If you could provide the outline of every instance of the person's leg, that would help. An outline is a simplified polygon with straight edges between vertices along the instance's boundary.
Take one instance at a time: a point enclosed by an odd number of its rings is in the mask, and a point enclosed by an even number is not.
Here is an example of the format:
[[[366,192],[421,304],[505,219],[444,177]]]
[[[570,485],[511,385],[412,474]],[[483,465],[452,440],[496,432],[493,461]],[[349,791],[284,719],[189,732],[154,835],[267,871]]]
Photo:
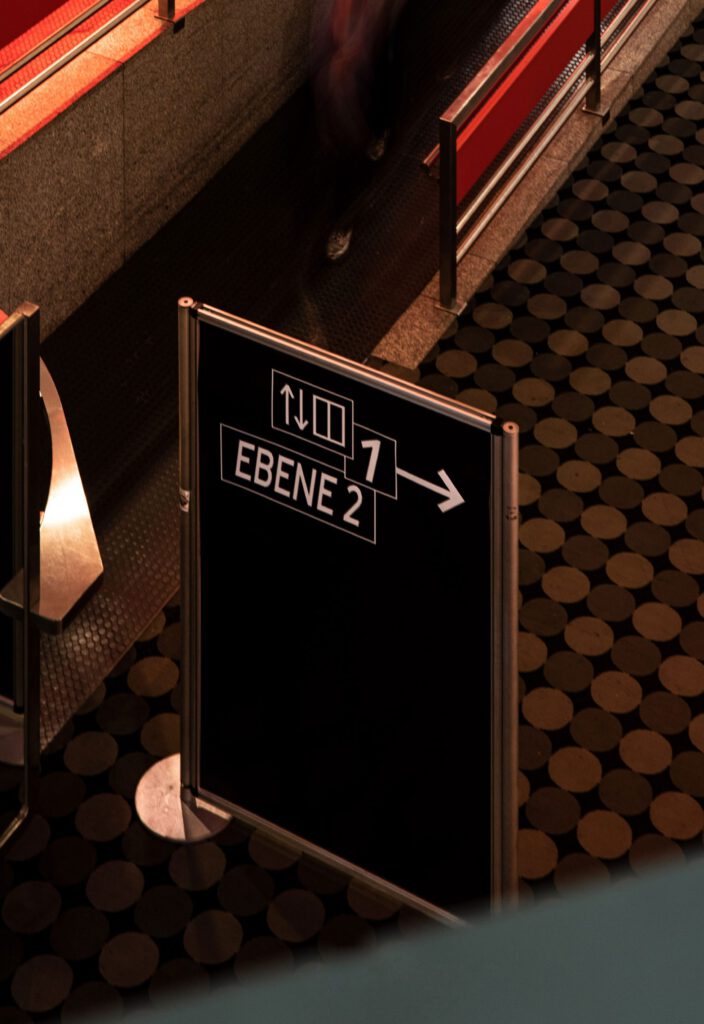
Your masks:
[[[366,154],[373,160],[378,160],[384,155],[387,143],[395,135],[400,112],[403,102],[406,69],[403,50],[406,3],[395,0],[385,0],[388,6],[388,14],[383,26],[384,35],[379,41],[379,52],[374,67],[374,78],[368,118],[372,139]]]
[[[326,257],[335,262],[349,251],[353,223],[364,203],[363,194],[370,184],[374,163],[383,157],[399,99],[397,45],[397,22],[404,0],[377,0],[365,9],[363,3],[356,12],[358,20],[350,24],[351,37],[337,40],[338,48],[330,50],[320,66],[315,82],[319,124],[326,156],[326,172],[329,189],[332,228],[326,244]],[[336,10],[333,0],[331,18]]]

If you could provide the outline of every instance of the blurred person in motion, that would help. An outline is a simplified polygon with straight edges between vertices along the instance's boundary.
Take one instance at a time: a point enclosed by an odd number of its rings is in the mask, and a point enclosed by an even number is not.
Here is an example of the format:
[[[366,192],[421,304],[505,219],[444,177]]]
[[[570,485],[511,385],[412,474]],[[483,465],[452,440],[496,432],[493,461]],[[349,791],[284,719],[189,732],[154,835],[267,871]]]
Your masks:
[[[314,0],[311,36],[311,76],[322,159],[322,194],[327,197],[329,233],[325,244],[325,256],[335,263],[347,254],[352,239],[353,221],[360,211],[354,207],[369,180],[371,169],[385,154],[400,90],[400,77],[398,69],[398,27],[405,0]]]

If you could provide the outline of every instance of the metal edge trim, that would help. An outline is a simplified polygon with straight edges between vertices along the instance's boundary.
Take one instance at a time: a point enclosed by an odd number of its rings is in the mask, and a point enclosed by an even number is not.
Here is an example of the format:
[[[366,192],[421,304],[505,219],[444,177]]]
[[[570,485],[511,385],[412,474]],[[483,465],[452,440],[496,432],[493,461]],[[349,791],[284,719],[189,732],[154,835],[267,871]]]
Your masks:
[[[17,309],[7,316],[5,320],[0,323],[0,340],[4,339],[6,335],[12,334],[16,330],[18,325],[24,320],[24,314]]]
[[[198,383],[200,359],[200,327],[197,315],[198,303],[193,306],[189,320],[190,398],[191,433],[190,437],[191,477],[192,495],[190,519],[190,545],[192,565],[191,575],[192,597],[191,634],[194,639],[190,654],[191,675],[192,683],[189,707],[191,717],[190,738],[193,760],[191,772],[193,793],[197,792],[200,782],[201,722],[201,665],[197,654],[201,645],[201,589],[200,512],[200,469],[199,454],[200,444]]]
[[[198,799],[203,798],[215,806],[227,811],[246,825],[261,829],[282,841],[285,845],[292,846],[310,855],[330,867],[341,870],[352,877],[366,882],[375,888],[430,917],[447,924],[464,924],[461,918],[356,865],[278,825],[235,804],[229,802],[205,790],[198,792]]]
[[[517,845],[517,693],[516,638],[518,574],[517,570],[518,462],[518,426],[508,421],[492,439],[492,721],[491,725],[492,849],[492,901],[495,909],[514,904],[517,887],[516,849]]]
[[[440,160],[438,236],[439,254],[439,296],[441,305],[453,311],[457,295],[457,259],[456,254],[457,240],[457,129],[453,122],[439,121],[438,145]]]
[[[182,698],[180,726],[181,766],[181,787],[189,793],[196,791],[196,767],[198,763],[198,754],[194,739],[196,732],[194,717],[194,706],[198,689],[195,653],[198,647],[198,635],[196,629],[198,618],[197,554],[194,543],[196,535],[195,524],[196,508],[194,474],[197,463],[193,455],[197,448],[197,439],[193,436],[197,420],[194,414],[197,389],[197,379],[194,369],[194,300],[182,297],[178,302],[179,453],[179,500],[180,516],[179,533],[181,580],[180,585],[180,597],[182,621],[181,642]]]
[[[539,3],[529,11],[504,42],[463,91],[441,116],[441,120],[453,121],[458,128],[479,105],[486,95],[494,88],[515,62],[530,45],[564,4],[565,0],[549,0],[538,10]]]
[[[24,302],[19,308],[24,320],[24,364],[25,388],[23,417],[24,439],[24,491],[25,495],[24,580],[23,595],[24,613],[25,731],[25,760],[27,776],[27,800],[29,804],[31,795],[30,782],[40,769],[40,665],[39,634],[33,613],[39,601],[41,564],[40,559],[40,481],[38,456],[41,440],[40,352],[40,311],[38,306]]]
[[[602,70],[606,69],[632,34],[647,16],[658,0],[646,0],[638,6],[638,0],[631,0],[631,2],[624,5],[604,32],[602,43]],[[630,20],[626,20],[630,15]]]
[[[0,835],[0,851],[28,822],[29,818],[29,808],[25,803],[20,809],[16,816]]]
[[[400,380],[375,369],[363,366],[345,357],[322,350],[308,343],[274,331],[210,306],[199,305],[195,314],[200,321],[224,328],[233,333],[239,333],[251,340],[260,342],[272,348],[277,348],[322,368],[333,369],[360,382],[368,384],[388,394],[403,394],[408,400],[469,424],[489,433],[497,417],[442,396],[432,394],[419,386]]]

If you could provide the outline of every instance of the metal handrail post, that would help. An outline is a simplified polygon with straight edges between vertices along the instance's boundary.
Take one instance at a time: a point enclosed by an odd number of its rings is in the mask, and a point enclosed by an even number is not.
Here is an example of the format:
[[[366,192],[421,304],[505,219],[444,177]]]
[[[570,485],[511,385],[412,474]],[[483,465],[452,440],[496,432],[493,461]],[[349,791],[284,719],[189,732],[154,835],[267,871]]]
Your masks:
[[[442,306],[453,311],[456,305],[457,283],[457,205],[456,201],[457,149],[457,129],[453,121],[441,118],[439,124],[440,169],[439,184],[440,195],[439,210],[439,273],[440,281],[439,298]]]
[[[157,17],[163,20],[172,21],[175,19],[175,0],[159,0],[158,11]]]
[[[593,31],[586,45],[586,49],[591,58],[589,72],[591,83],[586,99],[585,108],[588,112],[601,113],[602,46],[601,5],[601,0],[594,0],[594,22]]]
[[[180,653],[181,683],[180,751],[154,763],[142,776],[135,790],[135,809],[142,823],[154,834],[177,843],[196,843],[212,837],[227,826],[231,820],[230,813],[199,797],[199,686],[198,635],[200,616],[199,606],[198,507],[198,389],[199,333],[196,302],[185,296],[178,301],[179,498],[181,634]]]
[[[181,638],[181,715],[180,722],[181,784],[184,795],[193,796],[197,783],[197,670],[194,647],[196,623],[195,609],[198,587],[195,554],[196,532],[196,513],[194,468],[197,462],[194,447],[194,428],[196,421],[197,357],[197,324],[193,314],[196,305],[192,299],[185,297],[178,301],[179,397],[179,474],[180,534],[180,555],[181,573],[180,596],[182,621]]]
[[[39,454],[41,419],[39,367],[40,312],[36,304],[24,303],[18,308],[23,316],[23,359],[26,384],[22,411],[23,433],[23,499],[25,526],[23,538],[23,593],[25,613],[24,620],[22,660],[25,691],[24,696],[25,760],[28,789],[32,779],[39,772],[40,756],[40,673],[39,644],[32,612],[39,600],[40,584],[40,526],[41,484],[39,469]],[[28,790],[27,801],[32,796]]]
[[[28,452],[27,419],[30,402],[28,379],[28,323],[21,310],[17,310],[18,323],[13,332],[13,443],[12,466],[13,544],[13,569],[21,586],[19,618],[14,622],[14,656],[16,668],[13,691],[15,713],[23,714],[27,705],[25,664],[27,651],[26,634],[29,621],[28,598],[28,575],[24,570],[27,563],[29,529],[28,512]]]

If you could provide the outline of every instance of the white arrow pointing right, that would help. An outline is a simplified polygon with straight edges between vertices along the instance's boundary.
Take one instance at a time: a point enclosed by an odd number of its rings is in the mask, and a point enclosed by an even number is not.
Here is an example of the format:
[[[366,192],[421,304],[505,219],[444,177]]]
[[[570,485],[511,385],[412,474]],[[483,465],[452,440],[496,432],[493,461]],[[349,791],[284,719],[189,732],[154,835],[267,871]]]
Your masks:
[[[465,500],[456,487],[447,473],[442,469],[438,471],[438,475],[443,482],[443,486],[433,483],[399,468],[397,468],[397,475],[443,496],[444,500],[439,503],[438,507],[440,511],[445,512],[464,503]]]

